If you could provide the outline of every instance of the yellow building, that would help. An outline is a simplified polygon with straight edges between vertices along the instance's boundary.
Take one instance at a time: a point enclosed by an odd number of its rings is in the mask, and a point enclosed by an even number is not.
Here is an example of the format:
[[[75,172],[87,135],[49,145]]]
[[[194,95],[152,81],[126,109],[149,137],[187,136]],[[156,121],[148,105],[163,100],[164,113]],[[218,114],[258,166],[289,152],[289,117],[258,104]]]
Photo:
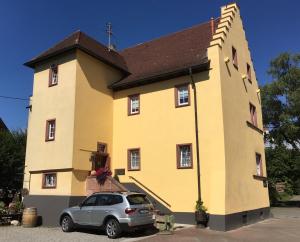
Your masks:
[[[95,150],[100,154],[100,166],[108,166],[124,186],[134,190],[143,190],[154,200],[157,207],[164,212],[173,212],[178,223],[194,223],[194,211],[197,198],[201,198],[209,213],[209,228],[217,230],[227,230],[268,217],[269,206],[263,136],[263,127],[259,89],[238,6],[232,3],[221,8],[221,16],[198,25],[121,51],[110,49],[79,31],[73,34],[24,65],[34,68],[34,81],[29,118],[24,187],[29,189],[29,194],[25,199],[25,205],[37,207],[45,225],[58,225],[58,215],[61,209],[76,204],[86,196],[86,179],[92,169],[91,156]]]

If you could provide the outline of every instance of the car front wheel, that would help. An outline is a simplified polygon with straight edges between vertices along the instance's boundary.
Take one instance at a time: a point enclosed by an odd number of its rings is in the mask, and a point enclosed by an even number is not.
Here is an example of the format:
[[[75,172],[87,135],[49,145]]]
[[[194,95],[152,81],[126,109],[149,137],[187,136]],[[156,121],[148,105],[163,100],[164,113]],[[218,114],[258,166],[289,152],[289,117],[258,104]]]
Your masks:
[[[106,229],[106,233],[108,237],[114,239],[119,237],[122,231],[119,223],[117,220],[112,218],[107,221],[105,229]]]
[[[71,232],[73,229],[74,225],[71,217],[67,215],[65,215],[62,219],[61,225],[63,232]]]

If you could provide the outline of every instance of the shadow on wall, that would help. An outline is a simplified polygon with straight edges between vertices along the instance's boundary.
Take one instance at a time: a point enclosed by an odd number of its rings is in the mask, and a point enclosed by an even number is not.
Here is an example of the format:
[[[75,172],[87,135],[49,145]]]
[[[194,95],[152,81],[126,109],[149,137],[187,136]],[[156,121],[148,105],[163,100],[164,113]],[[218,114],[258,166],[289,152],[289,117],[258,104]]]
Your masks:
[[[180,83],[190,83],[190,78],[187,73],[186,76],[182,76],[170,79],[166,78],[166,79],[155,82],[141,86],[130,88],[132,93],[136,93],[137,92],[140,94],[150,93],[164,90],[174,88],[174,86]],[[209,71],[202,71],[204,72],[200,72],[193,74],[195,82],[200,82],[209,80]],[[128,96],[128,91],[126,90],[119,90],[121,91],[117,91],[114,95],[114,99],[120,99]],[[183,79],[185,80],[183,82],[182,79]],[[179,82],[180,79],[181,81]]]
[[[137,192],[141,193],[146,194],[149,199],[152,203],[154,205],[155,209],[159,210],[161,213],[166,214],[170,214],[173,212],[170,209],[161,202],[155,198],[150,194],[146,191],[134,183],[122,183],[122,185],[126,187],[129,191],[133,192]]]

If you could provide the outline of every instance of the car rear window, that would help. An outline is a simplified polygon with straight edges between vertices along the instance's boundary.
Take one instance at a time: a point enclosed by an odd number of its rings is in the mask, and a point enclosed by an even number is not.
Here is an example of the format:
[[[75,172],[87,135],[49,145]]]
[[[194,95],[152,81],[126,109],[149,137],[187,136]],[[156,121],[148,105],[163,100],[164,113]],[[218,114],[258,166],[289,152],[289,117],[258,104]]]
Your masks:
[[[146,197],[146,195],[138,194],[131,194],[133,195],[129,195],[126,197],[130,205],[135,205],[146,204],[150,204],[150,202]]]

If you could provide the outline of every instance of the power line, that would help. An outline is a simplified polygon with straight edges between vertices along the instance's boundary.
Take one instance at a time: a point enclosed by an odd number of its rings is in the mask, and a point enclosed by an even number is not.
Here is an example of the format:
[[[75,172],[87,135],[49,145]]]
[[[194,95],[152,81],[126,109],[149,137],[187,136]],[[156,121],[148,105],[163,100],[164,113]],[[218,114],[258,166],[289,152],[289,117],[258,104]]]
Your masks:
[[[23,98],[15,97],[8,96],[4,96],[0,95],[0,98],[9,99],[16,100],[29,101],[29,98],[25,98],[27,99]]]

